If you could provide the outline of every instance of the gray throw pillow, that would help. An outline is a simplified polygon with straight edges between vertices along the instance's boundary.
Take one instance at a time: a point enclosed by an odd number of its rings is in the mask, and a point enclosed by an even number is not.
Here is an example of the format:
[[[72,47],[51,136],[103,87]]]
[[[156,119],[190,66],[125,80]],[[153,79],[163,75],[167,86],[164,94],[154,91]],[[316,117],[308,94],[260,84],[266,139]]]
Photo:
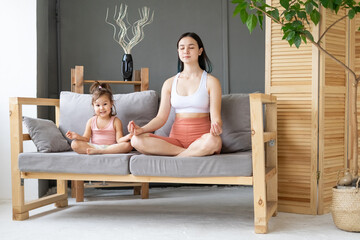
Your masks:
[[[249,94],[231,94],[222,96],[222,106],[221,115],[223,123],[223,133],[221,134],[222,142],[222,153],[229,153],[233,152],[251,150],[251,134],[250,111]]]
[[[126,94],[114,94],[114,104],[116,108],[117,114],[116,116],[122,121],[123,127],[123,133],[124,135],[128,134],[127,126],[129,121],[134,120],[137,125],[142,126],[146,124],[156,116],[158,107],[158,96],[156,92],[152,90],[147,91],[137,92]],[[68,130],[77,132],[77,133],[83,135],[87,121],[94,115],[93,107],[91,104],[92,98],[92,94],[80,94],[66,91],[60,93],[60,118],[59,129],[64,135]]]
[[[30,136],[36,147],[39,152],[60,152],[67,151],[71,150],[71,148],[67,141],[61,133],[55,124],[55,123],[50,120],[33,118],[23,116],[23,120]]]

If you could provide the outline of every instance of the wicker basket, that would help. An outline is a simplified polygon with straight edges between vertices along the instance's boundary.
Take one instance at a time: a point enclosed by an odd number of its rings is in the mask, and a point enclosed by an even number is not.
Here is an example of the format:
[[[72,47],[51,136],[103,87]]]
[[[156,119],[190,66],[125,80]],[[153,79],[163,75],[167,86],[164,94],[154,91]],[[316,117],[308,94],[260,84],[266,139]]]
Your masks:
[[[360,177],[357,182],[356,187],[350,187],[338,189],[337,187],[333,187],[333,192],[332,205],[331,209],[333,220],[335,224],[338,228],[342,230],[356,232],[360,232],[360,196],[359,185]]]

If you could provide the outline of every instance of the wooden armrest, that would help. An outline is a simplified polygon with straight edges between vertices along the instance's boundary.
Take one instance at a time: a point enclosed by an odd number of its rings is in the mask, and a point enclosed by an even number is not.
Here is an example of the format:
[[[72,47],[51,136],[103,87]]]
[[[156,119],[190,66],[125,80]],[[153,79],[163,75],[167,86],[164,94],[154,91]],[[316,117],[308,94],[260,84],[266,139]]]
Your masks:
[[[46,106],[59,106],[60,101],[59,100],[59,99],[40,98],[36,98],[20,97],[10,97],[9,100],[10,105],[27,105]]]

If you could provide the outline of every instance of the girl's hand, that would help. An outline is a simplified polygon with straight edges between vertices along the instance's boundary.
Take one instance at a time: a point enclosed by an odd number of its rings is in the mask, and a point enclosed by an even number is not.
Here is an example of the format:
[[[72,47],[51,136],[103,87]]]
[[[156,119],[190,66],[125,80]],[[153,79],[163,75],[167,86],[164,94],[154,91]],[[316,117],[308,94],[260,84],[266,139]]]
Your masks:
[[[131,136],[132,135],[136,135],[134,136],[142,134],[144,131],[143,129],[134,123],[134,121],[130,121],[128,125],[128,130]]]
[[[123,137],[123,139],[125,142],[129,142],[131,139],[133,135],[129,133],[128,135],[127,133],[127,135]]]
[[[72,140],[73,139],[77,139],[79,135],[76,133],[71,131],[67,131],[66,136],[68,138]]]
[[[222,127],[216,122],[213,123],[212,121],[211,126],[210,133],[214,136],[219,136],[222,132]]]

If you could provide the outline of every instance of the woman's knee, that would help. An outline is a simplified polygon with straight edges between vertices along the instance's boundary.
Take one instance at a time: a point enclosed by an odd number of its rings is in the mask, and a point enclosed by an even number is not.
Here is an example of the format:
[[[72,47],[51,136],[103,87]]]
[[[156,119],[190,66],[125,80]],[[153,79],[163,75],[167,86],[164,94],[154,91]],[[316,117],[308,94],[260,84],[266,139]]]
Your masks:
[[[145,139],[147,136],[143,134],[142,135],[134,136],[131,138],[131,146],[138,150],[139,151],[143,149],[144,145]]]
[[[222,142],[221,137],[219,136],[215,136],[209,133],[210,134],[208,134],[204,136],[205,140],[203,146],[205,151],[210,153],[211,154],[216,153],[214,152],[218,152],[221,150]]]

